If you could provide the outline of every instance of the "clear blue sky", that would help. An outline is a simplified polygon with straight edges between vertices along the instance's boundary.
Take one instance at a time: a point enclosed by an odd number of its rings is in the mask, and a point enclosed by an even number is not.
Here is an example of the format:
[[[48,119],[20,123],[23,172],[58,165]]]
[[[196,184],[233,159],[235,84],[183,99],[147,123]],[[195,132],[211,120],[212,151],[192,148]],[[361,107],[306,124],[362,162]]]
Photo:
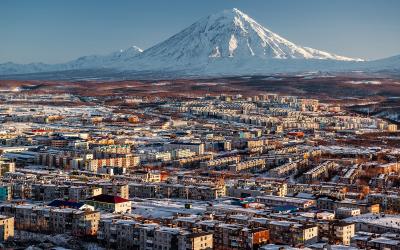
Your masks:
[[[83,55],[104,54],[134,45],[146,49],[167,38],[201,18],[215,12],[236,7],[252,17],[261,24],[295,43],[347,56],[374,59],[400,54],[400,0],[394,0],[129,0],[0,0],[0,63],[10,61],[19,63],[40,62],[51,63],[64,62]]]

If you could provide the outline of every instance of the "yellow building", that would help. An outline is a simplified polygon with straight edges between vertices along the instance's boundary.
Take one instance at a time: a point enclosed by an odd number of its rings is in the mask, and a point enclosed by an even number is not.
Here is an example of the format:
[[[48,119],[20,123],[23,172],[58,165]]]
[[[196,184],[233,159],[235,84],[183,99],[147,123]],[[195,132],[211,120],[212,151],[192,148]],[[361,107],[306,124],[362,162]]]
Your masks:
[[[338,223],[334,228],[334,232],[336,237],[342,245],[350,245],[351,238],[355,235],[355,225],[352,223]]]
[[[12,239],[14,236],[14,217],[10,217],[2,215],[0,215],[0,242],[6,241]]]
[[[213,249],[213,234],[211,233],[204,232],[200,232],[198,233],[192,233],[185,235],[179,237],[182,238],[182,241],[185,246],[185,249],[190,250],[209,250]]]
[[[397,125],[395,124],[388,124],[387,129],[389,132],[396,132],[397,130]]]
[[[10,172],[15,172],[15,163],[10,161],[11,160],[5,159],[0,159],[0,174],[2,177],[5,173]]]

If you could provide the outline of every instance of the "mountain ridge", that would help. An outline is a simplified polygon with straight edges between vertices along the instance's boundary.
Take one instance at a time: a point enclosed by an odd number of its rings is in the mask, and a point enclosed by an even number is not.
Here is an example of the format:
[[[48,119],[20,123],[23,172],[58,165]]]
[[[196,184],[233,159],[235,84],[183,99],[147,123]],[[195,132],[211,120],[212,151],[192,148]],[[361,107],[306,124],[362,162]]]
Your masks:
[[[131,46],[131,47],[112,52],[108,54],[104,55],[93,55],[83,56],[65,63],[53,64],[47,64],[39,62],[38,63],[18,64],[11,62],[7,62],[0,65],[0,74],[22,74],[37,73],[57,71],[78,70],[84,69],[105,68],[112,68],[112,64],[117,62],[119,60],[125,60],[129,58],[133,57],[144,51],[136,46]]]
[[[229,75],[273,73],[283,73],[316,70],[325,71],[368,70],[379,70],[383,68],[393,68],[398,69],[400,65],[396,56],[391,59],[383,59],[369,62],[361,59],[342,56],[308,47],[300,46],[269,30],[241,11],[235,8],[230,10],[225,10],[208,16],[201,19],[167,39],[145,50],[139,48],[135,46],[105,55],[84,56],[62,64],[45,64],[41,63],[21,64],[8,63],[0,64],[0,75],[22,74],[44,72],[96,69],[110,69],[120,72],[128,71],[163,72],[179,72],[184,75]]]

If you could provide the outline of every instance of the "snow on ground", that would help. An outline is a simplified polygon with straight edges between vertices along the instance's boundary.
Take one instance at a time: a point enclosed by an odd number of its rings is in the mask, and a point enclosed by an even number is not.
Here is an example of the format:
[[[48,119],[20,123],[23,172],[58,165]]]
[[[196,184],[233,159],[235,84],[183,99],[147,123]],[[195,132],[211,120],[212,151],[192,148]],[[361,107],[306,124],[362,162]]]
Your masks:
[[[10,88],[4,89],[0,89],[0,92],[20,92],[21,90],[21,88],[20,87],[16,87],[14,88],[8,89]]]
[[[361,154],[374,153],[380,150],[380,148],[368,147],[353,147],[335,146],[319,146],[318,148],[324,152],[327,152],[337,154],[357,153]]]
[[[275,77],[271,76],[269,77],[263,78],[263,80],[269,80],[278,81],[282,81],[283,79],[284,78]]]
[[[223,85],[226,83],[222,83],[208,82],[204,82],[202,83],[197,83],[194,85],[199,86],[212,86]]]
[[[345,221],[350,222],[356,222],[369,224],[373,224],[381,226],[393,228],[400,229],[400,215],[388,215],[390,214],[380,215],[373,214],[367,213],[369,214],[363,214],[358,216],[352,217],[345,219]]]
[[[177,214],[185,214],[189,215],[198,214],[202,214],[205,212],[208,205],[206,202],[196,202],[192,201],[180,200],[164,199],[166,200],[145,200],[141,202],[135,202],[137,201],[132,202],[132,214],[140,215],[144,217],[155,218],[164,218],[171,217]],[[192,204],[192,208],[188,209],[184,208],[186,203]]]
[[[155,82],[157,83],[152,83],[152,85],[157,86],[164,86],[171,85],[171,82]]]
[[[382,83],[381,81],[371,80],[362,80],[358,81],[348,81],[348,83],[356,85],[366,84],[367,85],[381,85]]]

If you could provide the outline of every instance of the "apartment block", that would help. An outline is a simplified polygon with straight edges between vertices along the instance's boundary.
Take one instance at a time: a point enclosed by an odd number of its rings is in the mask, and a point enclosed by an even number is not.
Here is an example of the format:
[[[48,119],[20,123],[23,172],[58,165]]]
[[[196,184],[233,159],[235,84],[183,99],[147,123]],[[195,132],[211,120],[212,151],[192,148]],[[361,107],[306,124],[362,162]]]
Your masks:
[[[0,215],[0,242],[9,241],[7,240],[12,240],[14,236],[14,217],[7,216],[3,215]]]
[[[68,195],[69,200],[78,201],[85,200],[93,196],[99,195],[102,193],[102,189],[101,187],[91,186],[72,186],[69,188]]]
[[[124,198],[124,199],[128,199],[129,197],[129,187],[127,184],[115,183],[101,183],[97,185],[101,188],[103,194],[114,196],[118,196]]]
[[[272,221],[269,223],[269,227],[271,242],[274,243],[283,244],[293,246],[303,246],[301,245],[316,243],[318,240],[318,226],[313,224],[303,224],[287,221]]]
[[[40,206],[24,204],[19,205],[9,204],[5,204],[0,207],[0,214],[7,216],[11,216],[15,218],[15,229],[30,231],[38,231],[50,233],[68,233],[75,236],[89,236],[96,235],[101,212],[86,210],[81,210],[69,208],[55,208],[44,206]]]
[[[129,169],[138,166],[140,163],[140,157],[136,156],[124,156],[126,157],[109,158],[95,159],[89,160],[85,162],[85,166],[86,170],[94,172],[97,172],[98,168],[105,166],[121,167]]]
[[[15,163],[7,159],[1,159],[0,157],[0,176],[4,176],[5,173],[10,172],[15,172]]]
[[[259,202],[268,206],[285,206],[289,205],[294,206],[301,208],[307,208],[312,206],[316,204],[315,200],[298,198],[288,197],[281,197],[270,195],[264,195],[266,196],[261,196],[255,197],[257,202]]]
[[[157,249],[196,250],[209,250],[213,249],[213,236],[211,233],[203,232],[192,232],[176,227],[167,227],[152,223],[146,224],[130,219],[101,219],[97,239],[104,245],[109,248],[124,249]]]
[[[337,165],[336,163],[329,161],[327,161],[306,172],[303,176],[305,181],[309,183],[310,183],[316,180],[320,179],[324,177],[328,177],[329,171],[329,170],[333,169],[338,166]]]
[[[233,249],[231,250],[250,249],[255,249],[261,245],[269,242],[269,231],[265,228],[255,228],[251,229],[239,224],[228,224],[222,223],[215,226],[214,237],[214,249],[218,250]]]
[[[253,171],[257,171],[261,170],[265,168],[266,163],[265,159],[254,159],[252,160],[251,160],[240,162],[236,164],[230,165],[230,166],[229,170],[233,172],[242,172]]]

